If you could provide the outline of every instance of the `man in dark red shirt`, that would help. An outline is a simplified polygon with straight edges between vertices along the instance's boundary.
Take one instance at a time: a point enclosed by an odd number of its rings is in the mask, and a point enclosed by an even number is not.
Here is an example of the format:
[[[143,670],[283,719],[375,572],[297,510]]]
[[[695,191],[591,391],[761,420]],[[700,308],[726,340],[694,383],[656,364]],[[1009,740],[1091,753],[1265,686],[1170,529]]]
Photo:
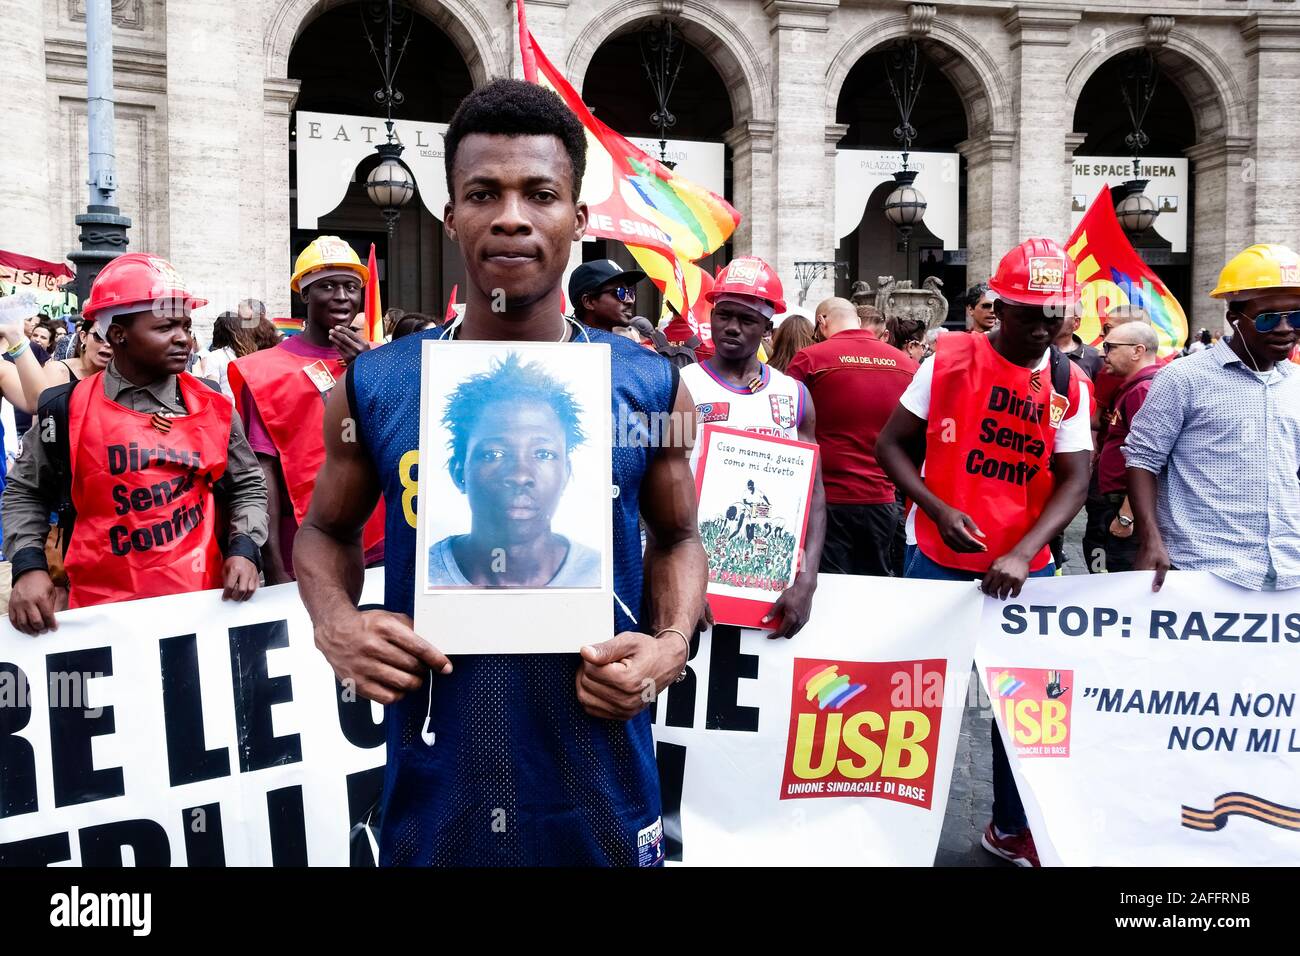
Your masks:
[[[1094,464],[1085,510],[1087,517],[1082,543],[1085,561],[1089,573],[1105,573],[1109,568],[1106,557],[1111,538],[1108,529],[1114,519],[1115,507],[1106,501],[1099,488],[1096,458]],[[1105,363],[1093,378],[1095,401],[1093,416],[1095,447],[1099,452],[1104,446],[1115,395],[1125,380],[1124,376],[1115,374]],[[1128,305],[1115,306],[1102,319],[1102,338],[1121,325],[1132,322],[1139,322],[1151,327],[1151,320],[1144,308]]]
[[[1112,328],[1103,344],[1105,367],[1123,382],[1112,397],[1110,409],[1102,423],[1104,430],[1097,463],[1098,488],[1107,506],[1102,516],[1107,531],[1105,549],[1107,570],[1112,572],[1133,570],[1138,544],[1134,535],[1133,514],[1127,495],[1126,461],[1122,449],[1133,419],[1145,400],[1153,379],[1159,370],[1158,357],[1159,339],[1152,327],[1142,322],[1129,322]]]
[[[817,307],[816,320],[824,339],[796,353],[785,373],[806,385],[818,410],[815,430],[821,453],[826,502],[826,531],[820,566],[821,572],[888,576],[892,574],[891,544],[902,517],[893,485],[877,462],[874,449],[878,435],[919,366],[903,352],[878,340],[874,333],[863,328],[853,303],[841,298],[828,298]]]

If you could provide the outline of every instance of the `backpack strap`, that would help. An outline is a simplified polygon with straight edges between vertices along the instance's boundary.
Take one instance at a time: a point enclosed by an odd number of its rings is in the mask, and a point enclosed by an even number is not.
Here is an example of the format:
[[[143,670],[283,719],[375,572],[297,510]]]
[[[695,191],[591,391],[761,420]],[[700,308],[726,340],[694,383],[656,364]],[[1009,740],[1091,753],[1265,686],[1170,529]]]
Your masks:
[[[38,438],[47,444],[48,456],[56,477],[56,496],[55,512],[62,551],[66,554],[75,520],[75,511],[71,495],[72,475],[69,436],[69,410],[71,394],[80,381],[73,381],[45,391],[39,401],[36,426],[39,430]]]
[[[1071,373],[1071,362],[1068,356],[1054,345],[1050,345],[1050,366],[1052,386],[1055,392],[1068,398]]]

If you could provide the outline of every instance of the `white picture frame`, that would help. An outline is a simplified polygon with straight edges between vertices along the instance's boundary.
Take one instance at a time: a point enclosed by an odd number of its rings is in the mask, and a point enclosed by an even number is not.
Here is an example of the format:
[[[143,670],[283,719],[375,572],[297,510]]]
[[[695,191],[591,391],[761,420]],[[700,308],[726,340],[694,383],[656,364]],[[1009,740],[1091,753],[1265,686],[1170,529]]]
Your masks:
[[[422,349],[415,617],[415,631],[447,654],[570,653],[613,636],[611,372],[609,345],[600,343],[471,342],[429,340]],[[566,555],[547,584],[485,584],[498,572],[508,582],[512,549]],[[556,443],[563,440],[567,474],[556,499]],[[576,432],[565,422],[576,423],[583,440],[568,441]],[[454,396],[460,415],[447,418]],[[567,543],[567,551],[556,551],[556,537]],[[457,554],[465,555],[470,568],[461,569]],[[531,383],[531,391],[520,391],[520,382]]]

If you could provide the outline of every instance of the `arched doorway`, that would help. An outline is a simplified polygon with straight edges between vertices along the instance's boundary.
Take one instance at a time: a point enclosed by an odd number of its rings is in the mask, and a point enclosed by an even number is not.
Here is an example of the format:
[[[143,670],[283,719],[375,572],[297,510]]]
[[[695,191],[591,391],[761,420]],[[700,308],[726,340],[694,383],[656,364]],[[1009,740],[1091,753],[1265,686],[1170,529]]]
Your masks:
[[[642,46],[648,31],[657,31],[663,21],[643,21],[629,27],[602,43],[592,56],[585,73],[582,89],[583,100],[597,117],[655,157],[679,164],[675,168],[687,177],[733,201],[732,149],[724,142],[724,135],[736,124],[726,85],[716,67],[691,37],[693,31],[672,20],[673,34],[681,47],[681,63],[668,104],[677,122],[667,131],[666,151],[661,155],[658,126],[651,120],[659,105],[643,65]],[[632,269],[637,266],[624,245],[612,240],[596,239],[582,242],[582,261],[608,257]],[[660,296],[643,293],[637,304],[637,313],[657,321],[661,310]],[[731,242],[697,263],[711,274],[731,257]]]
[[[917,285],[930,275],[940,277],[950,304],[949,323],[961,324],[959,298],[966,285],[966,162],[956,147],[968,139],[969,130],[962,96],[942,68],[954,55],[931,42],[920,42],[918,66],[925,70],[911,120],[916,132],[908,167],[921,170],[916,184],[929,202],[924,221],[913,229],[906,243],[884,214],[884,201],[895,185],[891,174],[900,167],[900,142],[893,134],[900,120],[888,79],[889,60],[905,41],[895,41],[863,53],[849,70],[838,95],[835,119],[845,130],[836,152],[836,261],[848,262],[848,275],[836,278],[836,294],[847,296],[854,280],[864,279],[875,289],[880,276],[911,279]]]
[[[1073,128],[1082,142],[1074,151],[1073,185],[1071,192],[1072,225],[1076,225],[1104,182],[1116,187],[1133,178],[1150,180],[1145,191],[1161,211],[1152,228],[1139,235],[1129,236],[1129,241],[1190,315],[1194,298],[1192,272],[1195,226],[1195,181],[1187,153],[1197,142],[1196,122],[1189,101],[1158,59],[1153,60],[1144,49],[1123,52],[1103,62],[1086,81],[1075,106]],[[1135,176],[1132,169],[1133,150],[1126,140],[1133,128],[1120,91],[1127,85],[1132,89],[1131,71],[1145,72],[1153,67],[1155,81],[1142,129],[1150,139],[1142,150],[1139,175]]]
[[[393,112],[398,134],[407,147],[403,157],[416,172],[418,193],[403,209],[390,239],[381,211],[369,200],[364,187],[366,176],[378,161],[372,146],[384,140],[384,116],[373,95],[383,81],[362,25],[367,3],[344,3],[320,15],[303,28],[288,56],[288,76],[301,82],[289,121],[290,261],[318,234],[335,234],[347,240],[364,260],[371,243],[375,243],[384,305],[441,316],[453,285],[463,280],[463,269],[457,249],[444,236],[440,219],[444,194],[440,127],[429,124],[447,124],[461,99],[474,87],[469,67],[449,35],[425,15],[408,7],[401,8],[411,20],[409,39],[394,82],[406,98]],[[333,207],[305,209],[308,179],[319,196],[323,176],[329,200],[339,199]],[[291,303],[294,316],[302,317],[304,307],[295,297]],[[404,23],[396,32],[399,38],[407,31]],[[383,31],[371,29],[381,43]]]

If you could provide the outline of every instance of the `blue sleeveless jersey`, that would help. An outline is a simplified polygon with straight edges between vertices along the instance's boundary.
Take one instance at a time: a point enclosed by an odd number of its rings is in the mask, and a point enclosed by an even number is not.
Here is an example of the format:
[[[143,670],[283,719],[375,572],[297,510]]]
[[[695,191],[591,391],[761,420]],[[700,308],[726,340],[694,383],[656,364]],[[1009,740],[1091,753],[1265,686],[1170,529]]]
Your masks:
[[[574,685],[580,658],[576,655],[457,655],[451,676],[434,675],[427,686],[386,708],[387,762],[381,806],[380,865],[636,865],[655,861],[644,849],[638,854],[638,835],[654,833],[660,818],[660,796],[649,713],[624,723],[589,717],[578,703]],[[412,615],[416,558],[415,506],[437,506],[414,496],[419,444],[419,386],[422,342],[443,333],[435,328],[362,354],[352,365],[347,387],[360,438],[377,468],[386,504],[385,608]],[[643,620],[638,626],[614,603],[610,634],[649,627],[642,617],[642,557],[639,521],[639,486],[655,451],[644,439],[645,429],[628,420],[671,411],[677,385],[677,371],[664,359],[623,337],[588,329],[590,341],[610,344],[614,422],[613,481],[621,490],[612,501],[614,585],[617,596]],[[435,744],[427,747],[421,735],[428,711]]]

